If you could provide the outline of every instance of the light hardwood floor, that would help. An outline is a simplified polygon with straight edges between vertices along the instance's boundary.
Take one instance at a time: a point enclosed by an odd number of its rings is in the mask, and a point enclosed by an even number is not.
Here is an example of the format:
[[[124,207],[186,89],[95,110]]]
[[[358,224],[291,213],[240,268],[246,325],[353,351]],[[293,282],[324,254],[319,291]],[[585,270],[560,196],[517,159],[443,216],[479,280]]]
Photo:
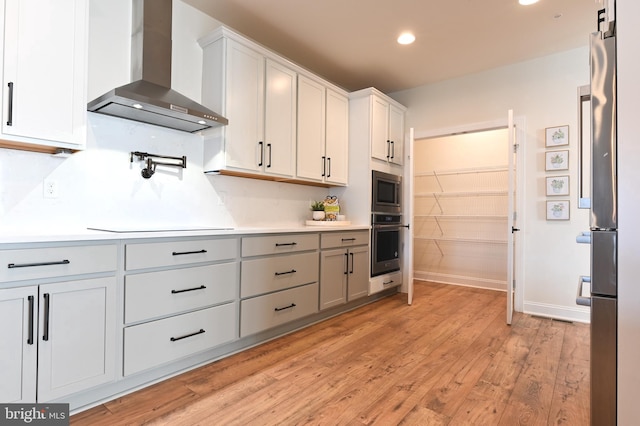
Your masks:
[[[505,324],[505,293],[422,282],[416,282],[413,306],[406,305],[406,295],[398,294],[136,392],[70,417],[72,425],[284,425],[307,424],[336,425],[340,424],[419,425],[589,425],[589,326],[517,314],[511,327]]]

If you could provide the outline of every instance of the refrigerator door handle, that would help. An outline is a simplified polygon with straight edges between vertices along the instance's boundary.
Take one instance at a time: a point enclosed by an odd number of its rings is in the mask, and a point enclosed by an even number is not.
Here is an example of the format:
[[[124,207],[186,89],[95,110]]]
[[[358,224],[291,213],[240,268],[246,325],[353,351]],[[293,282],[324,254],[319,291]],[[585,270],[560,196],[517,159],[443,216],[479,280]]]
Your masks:
[[[586,306],[591,306],[591,296],[583,296],[583,290],[585,282],[590,284],[591,280],[589,276],[580,276],[577,289],[576,302],[577,305]]]

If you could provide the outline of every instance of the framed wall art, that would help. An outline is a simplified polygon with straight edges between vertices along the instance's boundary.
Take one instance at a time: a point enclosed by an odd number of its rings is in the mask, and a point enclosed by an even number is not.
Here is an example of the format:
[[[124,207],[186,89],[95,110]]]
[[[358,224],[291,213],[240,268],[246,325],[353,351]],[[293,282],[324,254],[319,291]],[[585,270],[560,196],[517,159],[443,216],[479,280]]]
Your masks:
[[[569,170],[568,162],[569,164],[569,150],[561,150],[557,151],[547,151],[545,154],[545,171],[552,171]]]
[[[568,124],[563,126],[545,128],[545,147],[552,147],[569,145],[569,128]]]
[[[546,201],[546,220],[569,220],[570,215],[569,210],[569,200],[560,200],[556,201]]]
[[[546,178],[546,196],[554,196],[569,195],[569,175],[563,176],[554,176]]]

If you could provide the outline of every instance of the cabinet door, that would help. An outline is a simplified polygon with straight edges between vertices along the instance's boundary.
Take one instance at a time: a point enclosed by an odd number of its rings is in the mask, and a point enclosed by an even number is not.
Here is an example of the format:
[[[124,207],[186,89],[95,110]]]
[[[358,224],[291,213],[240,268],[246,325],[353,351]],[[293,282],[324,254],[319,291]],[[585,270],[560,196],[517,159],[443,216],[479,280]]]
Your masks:
[[[325,151],[327,159],[327,171],[325,181],[332,183],[347,185],[348,180],[348,137],[349,103],[348,98],[328,88],[326,94],[326,134]]]
[[[297,153],[297,176],[301,178],[323,181],[326,174],[325,141],[325,89],[322,85],[315,81],[300,75],[298,79],[298,130]]]
[[[0,352],[0,370],[2,378],[0,382],[0,402],[5,403],[35,403],[36,394],[37,332],[35,320],[37,313],[37,287],[32,286],[12,289],[0,290]]]
[[[368,295],[369,279],[369,253],[368,246],[363,246],[349,249],[348,290],[348,301],[363,297]]]
[[[230,123],[224,128],[226,143],[225,142],[226,162],[227,166],[256,172],[262,170],[264,149],[264,57],[259,53],[232,40],[227,40],[227,46],[226,93],[225,97],[226,103],[225,113]]]
[[[389,161],[395,164],[402,165],[403,161],[404,126],[404,111],[394,105],[390,105],[389,112],[389,139],[391,143],[390,151],[391,150]]]
[[[27,143],[74,148],[82,147],[86,141],[86,90],[87,2],[83,0],[49,0],[37,1],[5,0],[5,22],[2,132],[5,138]]]
[[[385,161],[389,160],[390,153],[388,120],[389,116],[389,103],[383,99],[377,96],[372,96],[371,105],[371,153],[372,157]]]
[[[266,59],[265,112],[264,169],[265,173],[292,177],[295,169],[296,123],[296,72],[276,62]]]
[[[320,293],[320,310],[342,304],[346,302],[347,279],[348,273],[347,265],[348,255],[347,250],[341,249],[324,251],[321,254],[321,270]]]
[[[115,376],[115,297],[116,279],[112,277],[47,284],[40,286],[39,308],[38,359],[38,402],[45,402],[113,380]]]

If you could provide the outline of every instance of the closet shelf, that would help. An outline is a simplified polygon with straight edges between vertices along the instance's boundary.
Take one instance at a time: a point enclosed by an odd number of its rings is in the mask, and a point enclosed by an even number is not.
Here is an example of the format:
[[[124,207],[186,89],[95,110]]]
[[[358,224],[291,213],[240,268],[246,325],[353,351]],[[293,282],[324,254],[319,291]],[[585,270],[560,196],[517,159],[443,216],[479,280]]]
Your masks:
[[[500,221],[509,219],[507,215],[493,215],[471,214],[460,215],[444,214],[415,214],[413,218],[431,218],[454,219],[481,219],[496,220]]]
[[[414,177],[430,177],[437,176],[454,175],[463,174],[484,173],[501,172],[505,172],[509,170],[508,166],[506,165],[504,166],[485,167],[479,168],[455,169],[440,170],[436,170],[427,172],[419,172],[414,174]]]
[[[435,192],[417,193],[413,195],[418,198],[433,197],[439,198],[448,197],[461,197],[484,196],[508,196],[508,190],[483,190],[479,191],[468,191],[446,192]]]
[[[508,241],[504,240],[483,239],[465,238],[441,237],[434,237],[414,236],[414,239],[419,240],[441,242],[455,242],[468,243],[489,244],[493,244],[506,245]]]

